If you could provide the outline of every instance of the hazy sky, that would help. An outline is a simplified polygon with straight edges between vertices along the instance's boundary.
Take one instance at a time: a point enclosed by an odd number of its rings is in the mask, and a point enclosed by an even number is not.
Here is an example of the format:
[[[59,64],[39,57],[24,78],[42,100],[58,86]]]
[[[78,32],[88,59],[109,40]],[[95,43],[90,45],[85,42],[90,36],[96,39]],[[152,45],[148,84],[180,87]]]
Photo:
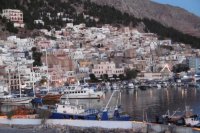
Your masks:
[[[192,13],[197,15],[200,16],[200,0],[152,0],[163,4],[168,4],[181,7],[189,11],[189,12],[193,12]]]

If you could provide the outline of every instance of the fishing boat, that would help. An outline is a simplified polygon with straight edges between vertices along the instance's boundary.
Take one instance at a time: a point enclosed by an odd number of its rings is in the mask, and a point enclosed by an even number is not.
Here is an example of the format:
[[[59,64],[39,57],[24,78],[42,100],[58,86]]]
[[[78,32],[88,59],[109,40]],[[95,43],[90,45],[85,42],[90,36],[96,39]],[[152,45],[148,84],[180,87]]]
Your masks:
[[[104,97],[104,92],[102,91],[95,91],[95,90],[88,87],[89,86],[84,86],[76,85],[74,86],[69,86],[62,91],[63,95],[62,94],[61,99],[68,99],[66,98],[73,99],[99,99],[103,97]]]
[[[177,125],[181,125],[192,126],[192,127],[200,124],[200,117],[198,115],[194,114],[193,113],[192,109],[189,108],[189,106],[186,106],[185,109],[184,114],[180,115],[176,115],[178,114],[176,113],[181,111],[176,110],[171,116],[168,110],[166,114],[161,117],[164,118],[164,123],[172,123]]]
[[[185,122],[185,125],[188,126],[195,126],[200,124],[200,119],[198,115],[191,115],[193,116],[186,117],[184,118]]]
[[[92,120],[96,120],[98,115],[99,111],[95,109],[88,109],[84,108],[84,106],[83,105],[79,105],[78,103],[74,105],[72,105],[69,101],[69,99],[67,99],[63,102],[58,104],[56,104],[56,107],[54,111],[52,111],[52,115],[49,117],[52,119],[75,119]]]
[[[198,115],[194,114],[193,115],[193,110],[189,108],[191,107],[187,106],[185,107],[185,111],[184,118],[186,127],[187,126],[195,126],[199,124],[200,124],[200,117]]]
[[[184,120],[182,116],[182,113],[181,115],[179,109],[175,110],[172,115],[171,113],[170,115],[170,113],[169,109],[164,115],[162,115],[163,122],[161,123],[167,123],[165,124],[172,123],[180,125],[184,125]]]
[[[113,111],[111,108],[108,108],[109,105],[113,96],[114,96],[115,92],[118,92],[118,90],[116,90],[114,91],[113,92],[110,98],[103,111],[103,113],[102,111],[99,115],[100,120],[105,121],[109,120],[120,121],[128,121],[132,118],[130,116],[126,114],[121,114],[123,113],[119,111],[119,108],[118,103],[121,96],[121,93],[119,94],[116,102],[116,105]]]
[[[61,96],[62,96],[61,92],[59,90],[55,89],[50,89],[42,88],[44,89],[40,89],[38,93],[36,93],[36,97],[38,98],[42,98],[42,100],[47,101],[59,101]]]

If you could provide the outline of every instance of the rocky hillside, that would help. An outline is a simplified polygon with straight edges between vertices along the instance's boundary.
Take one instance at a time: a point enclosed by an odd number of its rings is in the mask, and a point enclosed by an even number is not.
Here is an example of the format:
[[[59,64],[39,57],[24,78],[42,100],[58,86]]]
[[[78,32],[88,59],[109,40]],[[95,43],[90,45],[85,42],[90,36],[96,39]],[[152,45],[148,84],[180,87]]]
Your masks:
[[[123,12],[126,12],[131,14],[138,18],[146,18],[153,19],[162,24],[169,27],[172,27],[184,33],[188,33],[188,34],[200,37],[200,17],[195,16],[194,14],[190,13],[185,10],[181,8],[168,5],[159,4],[151,1],[149,0],[90,0],[97,4],[102,5],[106,5],[114,7],[119,10]]]

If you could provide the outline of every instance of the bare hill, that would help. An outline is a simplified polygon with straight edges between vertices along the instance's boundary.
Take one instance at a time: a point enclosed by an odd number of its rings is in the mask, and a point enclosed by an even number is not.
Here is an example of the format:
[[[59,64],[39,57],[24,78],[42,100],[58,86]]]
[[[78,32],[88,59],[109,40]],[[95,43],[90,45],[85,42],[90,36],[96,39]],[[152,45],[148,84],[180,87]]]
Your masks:
[[[161,23],[166,26],[175,28],[176,29],[183,32],[183,33],[187,33],[191,35],[200,37],[200,17],[196,16],[193,14],[181,8],[169,5],[160,4],[153,2],[149,0],[90,0],[93,2],[100,5],[106,5],[114,7],[119,10],[123,12],[129,13],[129,14],[133,15],[138,18],[146,18],[153,19]]]

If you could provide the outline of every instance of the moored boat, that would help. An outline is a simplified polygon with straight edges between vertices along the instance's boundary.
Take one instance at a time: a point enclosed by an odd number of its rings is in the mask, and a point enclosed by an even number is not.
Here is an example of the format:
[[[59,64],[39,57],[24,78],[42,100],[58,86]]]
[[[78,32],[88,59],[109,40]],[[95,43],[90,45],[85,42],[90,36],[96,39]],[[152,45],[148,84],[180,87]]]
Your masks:
[[[69,100],[68,99],[66,100],[62,103],[56,104],[56,108],[53,112],[52,110],[52,115],[49,117],[52,119],[75,119],[92,120],[96,120],[97,118],[97,114],[98,116],[99,111],[95,109],[83,109],[85,108],[81,105],[77,105],[79,104],[74,105],[70,104]]]
[[[4,104],[8,104],[12,105],[17,104],[27,104],[31,102],[32,98],[30,97],[10,97],[6,98],[2,99],[1,98],[0,103]]]
[[[127,87],[129,88],[127,89],[134,89],[134,84],[131,82],[129,82]]]
[[[114,111],[110,108],[108,108],[108,104],[109,105],[111,100],[115,93],[116,92],[119,90],[115,90],[115,92],[114,90],[108,102],[103,111],[103,113],[102,111],[99,115],[100,120],[107,121],[107,120],[122,121],[128,121],[132,118],[128,115],[127,114],[123,114],[120,112],[119,111],[118,101],[121,95],[122,94],[119,94],[116,102],[116,107],[115,105]]]
[[[69,99],[67,98],[72,99],[99,99],[103,97],[104,97],[104,92],[102,91],[95,91],[95,90],[88,87],[78,86],[70,86],[68,87],[62,91],[63,95],[62,94],[61,99]]]
[[[36,93],[36,97],[41,98],[45,101],[59,101],[61,96],[62,96],[61,92],[58,91],[60,90],[52,90],[42,89],[44,90],[40,90],[40,93]]]
[[[193,110],[189,108],[191,107],[187,106],[186,105],[185,110],[184,119],[186,127],[187,126],[195,126],[199,124],[200,124],[200,117],[198,115],[194,114],[193,115]]]

